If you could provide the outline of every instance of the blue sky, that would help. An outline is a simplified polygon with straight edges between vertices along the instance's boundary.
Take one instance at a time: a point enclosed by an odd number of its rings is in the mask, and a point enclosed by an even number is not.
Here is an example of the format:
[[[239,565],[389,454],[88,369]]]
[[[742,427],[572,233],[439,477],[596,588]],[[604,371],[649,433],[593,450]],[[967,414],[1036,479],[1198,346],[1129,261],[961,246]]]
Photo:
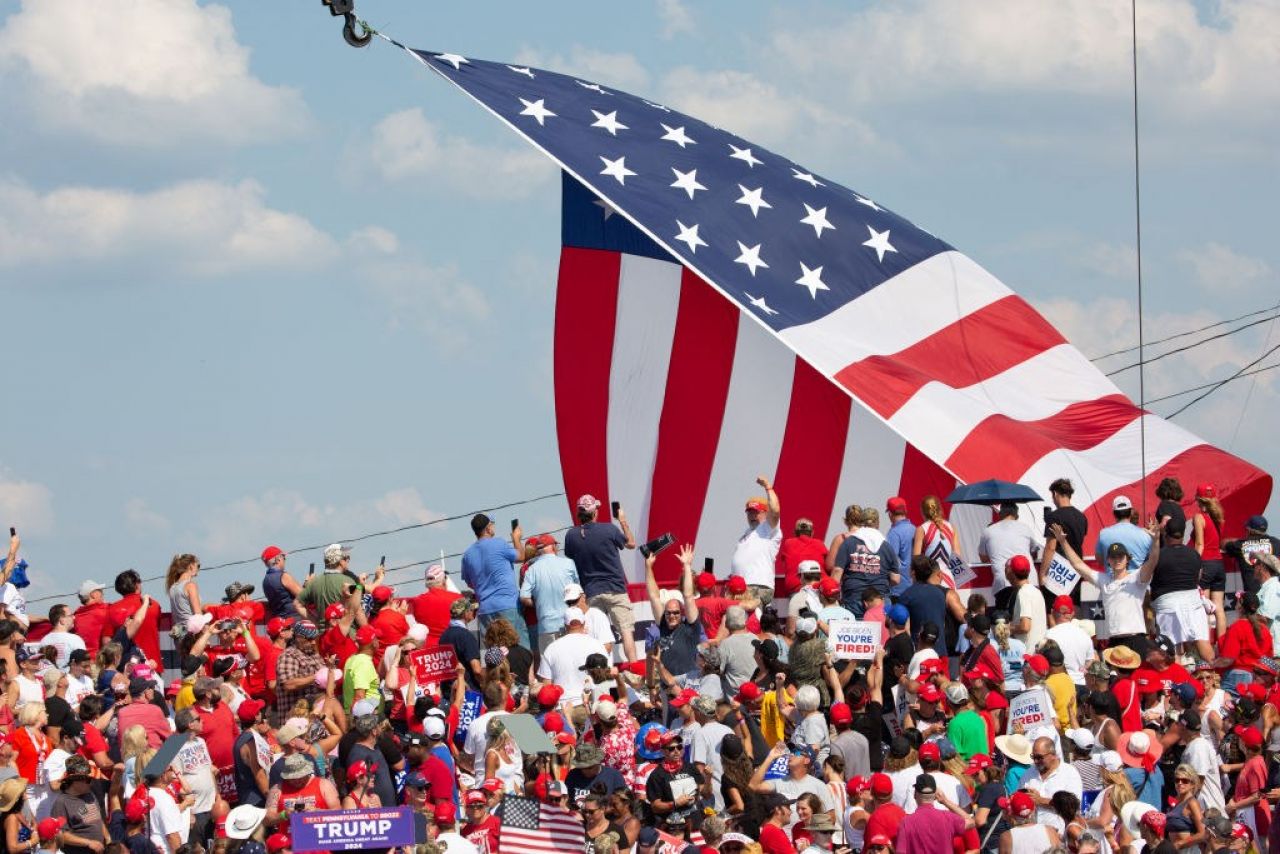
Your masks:
[[[0,116],[0,315],[6,328],[5,417],[0,428],[0,522],[20,525],[36,577],[31,596],[67,591],[87,576],[107,581],[126,566],[159,575],[175,551],[195,551],[207,565],[252,556],[270,541],[291,549],[559,490],[552,404],[550,336],[558,242],[556,170],[460,94],[384,42],[356,52],[318,3],[0,0]],[[823,3],[596,3],[453,5],[361,0],[360,16],[409,45],[555,68],[669,103],[783,153],[888,205],[960,248],[1034,303],[1089,356],[1136,343],[1131,90],[1127,2]],[[1155,339],[1280,301],[1280,252],[1268,233],[1280,184],[1279,8],[1273,2],[1142,2],[1139,35],[1147,337]],[[1232,385],[1180,416],[1178,422],[1270,471],[1280,467],[1269,423],[1280,405],[1280,370]],[[1280,341],[1280,331],[1268,324],[1151,366],[1149,398],[1221,378]],[[362,543],[356,564],[404,563],[466,546],[470,531],[456,522]],[[548,500],[519,510],[527,529],[559,526],[564,505]],[[201,579],[208,595],[235,577],[228,570]]]

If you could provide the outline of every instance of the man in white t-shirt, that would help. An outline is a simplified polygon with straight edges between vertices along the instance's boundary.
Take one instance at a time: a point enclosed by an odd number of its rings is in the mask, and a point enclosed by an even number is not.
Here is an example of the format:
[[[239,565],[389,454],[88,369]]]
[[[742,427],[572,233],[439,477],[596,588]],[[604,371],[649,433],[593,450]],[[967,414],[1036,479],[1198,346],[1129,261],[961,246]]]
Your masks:
[[[1062,595],[1055,599],[1050,619],[1052,625],[1045,633],[1044,637],[1055,642],[1062,651],[1067,674],[1077,686],[1084,686],[1084,673],[1088,663],[1097,658],[1091,639],[1075,620],[1075,606],[1070,596]]]
[[[53,646],[57,652],[56,668],[66,671],[70,655],[73,650],[85,650],[86,646],[82,638],[73,633],[74,618],[67,605],[59,604],[50,608],[49,619],[54,628],[39,641],[41,646]]]
[[[767,478],[760,476],[756,481],[765,491],[765,498],[754,497],[748,500],[745,508],[747,527],[737,542],[731,561],[731,575],[743,577],[752,593],[752,597],[760,602],[761,607],[767,607],[773,598],[775,585],[775,564],[782,540],[780,525],[780,506],[778,496]]]
[[[1034,650],[1044,637],[1047,627],[1047,618],[1044,600],[1039,588],[1029,583],[1032,566],[1030,559],[1022,555],[1015,555],[1006,562],[1005,567],[1006,578],[1013,589],[1011,631],[1012,635],[1023,642],[1027,650]]]
[[[723,770],[720,754],[721,743],[726,735],[732,735],[732,730],[715,718],[716,703],[708,697],[698,696],[690,702],[700,727],[692,742],[690,759],[705,779],[710,779],[716,811],[724,811],[724,802],[721,786]]]
[[[579,607],[568,607],[565,614],[566,628],[565,634],[548,645],[543,655],[536,674],[540,680],[558,685],[563,689],[562,702],[569,706],[582,704],[584,682],[586,675],[582,668],[589,655],[593,654],[607,655],[604,645],[598,640],[587,633],[587,616]]]
[[[589,606],[587,598],[581,584],[571,583],[565,587],[564,596],[566,608],[576,607],[586,615],[586,633],[600,642],[605,648],[607,654],[611,657],[615,640],[612,625],[608,617],[602,610]]]
[[[89,652],[82,648],[70,652],[67,671],[68,687],[65,698],[73,709],[78,709],[81,699],[86,696],[96,693],[93,680],[88,671],[90,660]]]
[[[984,529],[979,542],[979,558],[994,567],[1004,567],[1013,556],[1024,556],[1030,563],[1037,548],[1032,529],[1018,519],[1018,505],[1011,503],[1001,503],[998,520]],[[998,594],[1011,584],[997,572],[993,574],[992,596]]]
[[[178,776],[174,767],[170,764],[158,780],[149,780],[151,784],[147,792],[153,804],[150,814],[149,827],[151,841],[160,854],[175,854],[176,850],[186,843],[189,835],[190,823],[187,817],[167,790]]]

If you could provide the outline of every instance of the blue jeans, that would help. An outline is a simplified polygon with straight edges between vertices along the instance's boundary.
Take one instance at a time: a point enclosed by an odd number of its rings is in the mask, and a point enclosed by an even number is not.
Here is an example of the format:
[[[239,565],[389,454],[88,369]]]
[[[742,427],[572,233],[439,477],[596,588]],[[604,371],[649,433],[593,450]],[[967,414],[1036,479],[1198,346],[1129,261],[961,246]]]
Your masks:
[[[533,650],[531,643],[525,619],[522,613],[517,609],[509,609],[480,615],[478,619],[482,634],[492,622],[502,617],[512,624],[520,638],[521,645],[528,649]]]

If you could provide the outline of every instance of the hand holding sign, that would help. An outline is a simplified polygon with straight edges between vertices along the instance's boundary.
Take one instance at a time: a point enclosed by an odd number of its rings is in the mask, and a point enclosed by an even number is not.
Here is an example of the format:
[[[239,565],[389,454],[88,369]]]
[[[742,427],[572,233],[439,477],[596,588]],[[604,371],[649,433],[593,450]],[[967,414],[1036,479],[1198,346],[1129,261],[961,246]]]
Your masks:
[[[1075,588],[1081,577],[1079,572],[1056,553],[1052,558],[1046,572],[1043,586],[1056,595],[1068,595]]]
[[[452,646],[431,646],[411,651],[408,657],[410,666],[418,683],[422,685],[436,683],[453,678],[458,663]]]

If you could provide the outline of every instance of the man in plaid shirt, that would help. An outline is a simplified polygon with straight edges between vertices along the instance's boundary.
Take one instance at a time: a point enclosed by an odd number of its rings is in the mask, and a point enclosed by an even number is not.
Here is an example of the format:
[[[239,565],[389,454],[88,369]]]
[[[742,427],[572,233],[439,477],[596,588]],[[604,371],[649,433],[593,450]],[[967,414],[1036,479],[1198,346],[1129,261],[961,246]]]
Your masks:
[[[301,699],[311,701],[322,693],[322,688],[315,682],[316,673],[326,666],[318,652],[316,641],[319,631],[312,621],[301,621],[295,625],[292,643],[281,652],[276,662],[277,680],[277,711],[282,719],[288,716],[293,706]]]

